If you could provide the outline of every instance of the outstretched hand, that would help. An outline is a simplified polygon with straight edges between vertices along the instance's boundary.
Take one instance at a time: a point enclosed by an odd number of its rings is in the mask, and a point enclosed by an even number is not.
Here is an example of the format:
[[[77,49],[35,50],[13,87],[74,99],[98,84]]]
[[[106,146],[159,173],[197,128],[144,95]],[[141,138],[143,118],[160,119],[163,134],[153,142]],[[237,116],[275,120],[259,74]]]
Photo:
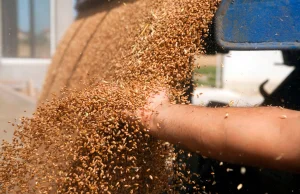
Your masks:
[[[149,128],[149,132],[152,134],[155,134],[159,128],[157,123],[155,123],[154,119],[155,115],[159,114],[160,110],[162,110],[166,105],[167,107],[170,103],[169,96],[168,98],[167,92],[165,89],[161,89],[154,93],[153,93],[148,97],[146,105],[138,110],[137,111],[137,116],[140,118],[143,125]]]

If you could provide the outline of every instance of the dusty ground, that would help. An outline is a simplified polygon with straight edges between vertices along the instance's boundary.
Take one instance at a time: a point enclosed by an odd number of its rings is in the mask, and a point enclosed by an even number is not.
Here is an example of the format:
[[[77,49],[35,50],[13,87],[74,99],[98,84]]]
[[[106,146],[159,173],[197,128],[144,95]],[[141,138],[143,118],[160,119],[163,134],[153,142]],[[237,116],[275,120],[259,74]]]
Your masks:
[[[11,140],[12,139],[13,131],[13,127],[7,122],[9,121],[13,121],[16,119],[14,118],[19,118],[23,116],[30,116],[33,112],[35,109],[35,101],[32,99],[9,88],[2,85],[0,85],[0,141],[3,139],[7,140]]]

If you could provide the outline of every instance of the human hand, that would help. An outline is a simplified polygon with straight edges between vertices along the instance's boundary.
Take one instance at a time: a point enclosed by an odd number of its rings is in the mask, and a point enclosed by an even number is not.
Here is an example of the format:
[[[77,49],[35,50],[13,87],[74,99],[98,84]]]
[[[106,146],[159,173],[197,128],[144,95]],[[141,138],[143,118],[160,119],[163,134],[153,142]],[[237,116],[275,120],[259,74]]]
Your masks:
[[[159,128],[158,124],[159,123],[155,122],[155,118],[163,108],[169,105],[170,103],[169,97],[168,97],[166,89],[159,89],[161,90],[156,90],[158,91],[149,95],[151,96],[148,97],[146,105],[142,108],[141,108],[137,111],[137,115],[141,120],[141,121],[144,126],[148,127],[149,131],[151,134],[155,134]]]

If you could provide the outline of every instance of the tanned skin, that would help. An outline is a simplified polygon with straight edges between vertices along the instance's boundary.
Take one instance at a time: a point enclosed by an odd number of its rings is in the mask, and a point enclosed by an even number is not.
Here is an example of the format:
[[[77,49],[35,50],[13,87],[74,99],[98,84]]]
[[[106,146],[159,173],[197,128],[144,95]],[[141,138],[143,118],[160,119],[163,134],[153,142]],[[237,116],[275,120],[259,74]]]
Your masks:
[[[222,108],[211,108],[188,105],[174,105],[170,103],[165,90],[162,91],[149,97],[148,104],[142,109],[137,112],[137,116],[141,118],[143,124],[148,126],[150,133],[160,139],[170,142],[180,144],[192,151],[198,152],[203,155],[212,158],[232,163],[263,167],[300,173],[300,113],[296,111],[275,107],[232,108],[234,107]]]

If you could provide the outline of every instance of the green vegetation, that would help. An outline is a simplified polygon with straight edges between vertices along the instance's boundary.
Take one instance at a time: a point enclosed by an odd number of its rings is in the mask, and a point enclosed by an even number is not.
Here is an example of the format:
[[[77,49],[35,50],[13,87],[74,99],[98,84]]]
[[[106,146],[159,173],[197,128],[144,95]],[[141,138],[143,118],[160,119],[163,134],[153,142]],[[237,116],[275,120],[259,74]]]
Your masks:
[[[194,71],[194,82],[197,86],[204,85],[202,86],[215,87],[216,85],[216,67],[214,66],[206,66],[208,67],[204,67],[196,68]]]

